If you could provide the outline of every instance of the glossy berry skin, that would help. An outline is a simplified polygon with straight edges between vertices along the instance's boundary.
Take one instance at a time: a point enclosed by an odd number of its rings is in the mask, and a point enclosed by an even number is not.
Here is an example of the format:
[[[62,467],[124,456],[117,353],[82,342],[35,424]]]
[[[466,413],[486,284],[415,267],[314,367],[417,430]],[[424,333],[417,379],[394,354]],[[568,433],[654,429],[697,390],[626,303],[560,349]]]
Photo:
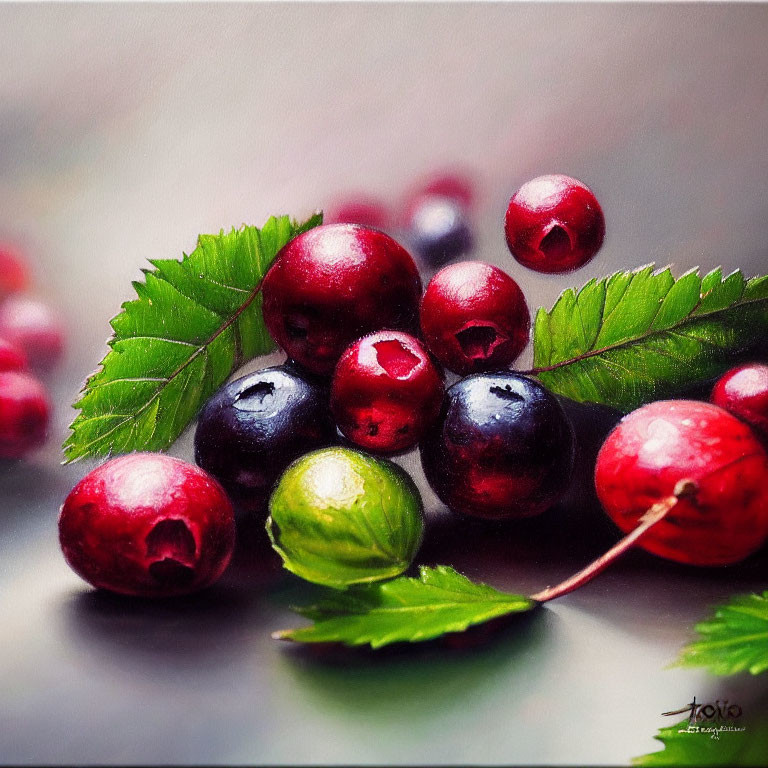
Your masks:
[[[244,509],[255,510],[265,507],[271,488],[282,472],[294,459],[310,450],[330,445],[335,441],[335,428],[330,414],[328,390],[282,365],[253,373],[227,384],[209,399],[199,415],[194,442],[196,463],[219,480],[237,504]]]
[[[329,224],[334,223],[355,224],[370,228],[387,229],[390,224],[390,214],[384,203],[365,194],[338,201],[330,210],[324,219]]]
[[[727,372],[716,382],[711,395],[712,402],[728,411],[761,432],[763,437],[768,437],[768,364],[751,363],[734,368]]]
[[[649,507],[672,494],[678,481],[693,480],[699,487],[694,497],[681,499],[662,521],[653,526],[638,542],[639,546],[656,555],[679,562],[702,566],[719,566],[738,562],[759,548],[768,536],[768,455],[748,426],[724,410],[712,404],[688,400],[653,402],[625,416],[604,443],[598,455],[595,473],[596,491],[606,512],[625,533],[633,530]]]
[[[45,442],[50,416],[51,408],[46,390],[41,382],[34,376],[28,372],[8,370],[0,372],[0,459],[19,459]]]
[[[40,373],[48,373],[58,362],[64,349],[64,335],[60,321],[54,312],[44,303],[36,299],[20,295],[15,295],[7,298],[0,306],[0,335],[24,351],[33,370]]]
[[[516,359],[529,341],[530,314],[523,294],[516,282],[499,268],[479,262],[461,262],[441,269],[429,282],[421,303],[421,329],[428,348],[446,368],[460,375],[503,368]]]
[[[7,340],[0,338],[0,372],[5,371],[21,371],[27,369],[27,360],[26,356],[21,349]]]
[[[564,175],[547,175],[538,177],[524,184],[511,198],[505,218],[505,233],[508,246],[515,259],[528,268],[545,273],[559,273],[575,270],[590,261],[602,246],[605,232],[605,224],[602,210],[592,191],[580,181]]]
[[[8,244],[0,243],[0,300],[8,295],[26,290],[30,284],[30,277],[28,268],[22,255],[16,248]]]
[[[474,237],[464,208],[457,202],[447,197],[432,195],[425,195],[414,205],[407,223],[409,238],[415,251],[425,263],[431,266],[440,266],[454,259],[467,254],[472,251],[474,244]]]
[[[214,583],[225,570],[234,549],[235,527],[232,505],[218,482],[200,468],[167,455],[155,453],[133,453],[109,460],[85,476],[67,496],[59,517],[59,538],[65,559],[76,573],[95,587],[122,594],[146,597],[166,597],[192,593]]]
[[[411,190],[403,207],[405,220],[409,219],[413,210],[423,197],[430,196],[438,196],[452,200],[460,206],[466,213],[474,209],[476,193],[475,184],[469,176],[455,171],[445,171],[433,175],[424,179]]]
[[[448,389],[441,416],[421,445],[421,459],[427,480],[442,501],[453,511],[488,519],[520,518],[537,515],[556,503],[568,487],[574,458],[574,435],[570,424],[558,400],[537,382],[512,373],[476,374],[461,380]]]
[[[415,445],[438,416],[444,393],[444,388],[441,373],[419,341],[410,335],[400,332],[382,331],[367,336],[352,344],[343,354],[335,370],[331,391],[331,408],[340,431],[353,443],[373,453],[392,453],[407,450]]]
[[[278,255],[263,283],[263,307],[265,321],[271,335],[290,357],[313,373],[330,375],[345,348],[357,338],[381,328],[410,331],[416,328],[421,284],[417,269],[409,253],[392,238],[380,231],[353,225],[334,224],[320,226],[301,234],[286,245]]]

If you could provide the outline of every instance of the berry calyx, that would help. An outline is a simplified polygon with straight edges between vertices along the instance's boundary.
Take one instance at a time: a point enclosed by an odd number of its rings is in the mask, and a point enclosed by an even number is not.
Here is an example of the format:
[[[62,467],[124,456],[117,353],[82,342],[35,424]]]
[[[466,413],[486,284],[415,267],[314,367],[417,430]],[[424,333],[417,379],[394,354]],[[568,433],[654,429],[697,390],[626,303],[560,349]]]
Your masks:
[[[328,390],[282,365],[253,373],[226,384],[209,399],[199,415],[194,441],[196,463],[221,482],[238,506],[250,510],[264,508],[273,485],[286,467],[297,457],[310,450],[332,444],[335,440],[335,428],[329,412]]]
[[[47,393],[42,383],[32,374],[16,370],[0,371],[0,459],[18,459],[44,443],[49,422],[51,409]]]
[[[606,512],[624,532],[633,530],[647,509],[672,493],[680,481],[691,481],[698,487],[694,496],[681,499],[670,512],[638,541],[639,546],[654,554],[679,562],[703,566],[724,565],[738,562],[759,548],[768,536],[768,455],[749,427],[724,410],[712,404],[695,401],[658,401],[644,406],[626,416],[607,438],[598,456],[595,472],[596,491]]]
[[[281,250],[263,282],[263,305],[265,322],[271,335],[290,357],[313,373],[330,375],[344,349],[357,338],[382,328],[411,331],[417,327],[421,283],[415,263],[406,250],[384,232],[354,225],[334,224],[317,227],[298,236]]]
[[[568,176],[555,174],[538,177],[524,184],[510,199],[505,220],[505,235],[510,252],[519,263],[538,272],[557,273],[572,271],[582,266],[592,259],[602,245],[605,232],[605,223],[602,210],[593,192],[583,183]]]
[[[421,446],[421,459],[427,480],[440,499],[452,510],[471,516],[494,519],[535,516],[555,504],[568,487],[574,456],[574,434],[560,403],[540,383],[512,373],[470,375],[448,389],[440,419],[428,432]]]
[[[192,593],[215,582],[229,563],[234,548],[235,528],[232,506],[223,489],[211,476],[196,466],[164,454],[134,453],[112,459],[86,475],[67,496],[59,518],[59,536],[64,557],[75,572],[95,587],[123,594],[147,597],[165,597]]]
[[[467,261],[448,266],[436,274],[429,283],[421,303],[421,328],[428,348],[446,368],[460,375],[504,368],[517,358],[529,341],[530,315],[523,293],[515,281],[499,268],[480,262]]]
[[[382,331],[369,335],[352,344],[344,353],[335,369],[331,390],[331,408],[340,431],[356,445],[376,453],[391,453],[407,450],[415,445],[438,416],[444,392],[442,376],[424,348],[415,338],[402,332]]]
[[[758,430],[764,437],[768,437],[768,364],[751,363],[734,368],[725,373],[716,383],[711,394],[711,402],[723,408]]]

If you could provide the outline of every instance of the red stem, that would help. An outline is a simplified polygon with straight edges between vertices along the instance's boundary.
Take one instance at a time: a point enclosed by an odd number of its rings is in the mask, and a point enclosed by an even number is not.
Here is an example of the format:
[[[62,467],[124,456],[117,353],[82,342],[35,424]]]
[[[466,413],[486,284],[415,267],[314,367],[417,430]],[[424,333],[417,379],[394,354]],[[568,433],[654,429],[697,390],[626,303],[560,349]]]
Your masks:
[[[628,550],[632,548],[651,528],[665,518],[681,499],[694,496],[698,489],[697,484],[691,480],[681,480],[675,487],[673,494],[652,505],[642,516],[637,527],[609,550],[589,565],[561,583],[553,587],[549,587],[531,596],[532,600],[543,603],[570,593],[589,582]]]

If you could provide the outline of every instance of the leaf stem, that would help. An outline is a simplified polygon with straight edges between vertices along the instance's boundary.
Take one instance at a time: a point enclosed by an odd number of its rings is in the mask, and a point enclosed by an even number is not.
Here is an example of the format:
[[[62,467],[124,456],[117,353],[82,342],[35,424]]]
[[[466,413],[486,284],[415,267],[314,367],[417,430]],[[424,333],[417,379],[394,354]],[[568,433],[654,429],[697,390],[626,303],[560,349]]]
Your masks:
[[[693,480],[681,480],[676,485],[673,494],[658,501],[647,510],[640,519],[638,526],[609,550],[586,567],[556,586],[547,588],[531,596],[531,599],[541,603],[549,601],[565,595],[577,589],[590,581],[636,544],[650,529],[666,517],[681,499],[688,498],[695,495],[698,490],[698,486]]]

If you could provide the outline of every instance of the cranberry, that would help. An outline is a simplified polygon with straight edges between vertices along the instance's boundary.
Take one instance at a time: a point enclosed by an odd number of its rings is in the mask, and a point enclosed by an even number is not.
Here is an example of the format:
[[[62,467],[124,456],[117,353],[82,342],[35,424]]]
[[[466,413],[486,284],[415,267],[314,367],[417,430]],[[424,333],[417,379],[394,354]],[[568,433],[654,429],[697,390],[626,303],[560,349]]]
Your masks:
[[[24,291],[29,287],[30,281],[29,272],[21,253],[11,245],[0,243],[0,299],[10,294]]]
[[[335,223],[356,224],[370,228],[385,229],[390,225],[390,215],[384,203],[372,197],[364,195],[359,196],[339,201],[333,206],[325,217],[326,223]]]
[[[711,395],[711,401],[738,417],[760,431],[764,437],[768,437],[768,365],[753,363],[734,368],[727,372],[716,382]]]
[[[469,376],[449,388],[441,417],[421,444],[421,460],[428,481],[439,497],[451,510],[478,517],[496,519],[537,515],[556,503],[568,487],[574,458],[574,435],[570,424],[558,400],[537,382],[509,372]]]
[[[263,283],[264,317],[270,334],[289,356],[314,373],[330,375],[342,352],[353,341],[370,332],[384,328],[409,331],[416,328],[421,282],[413,259],[395,240],[380,231],[353,225],[333,224],[318,227],[303,233],[287,244],[278,255]]]
[[[689,400],[655,402],[644,406],[624,417],[605,442],[598,455],[595,480],[598,496],[606,512],[623,531],[628,532],[635,528],[642,515],[653,505],[673,493],[678,482],[692,480],[699,488],[692,497],[680,499],[673,509],[638,541],[638,545],[652,553],[679,562],[703,566],[722,565],[738,562],[760,547],[768,535],[768,455],[748,426],[724,410],[712,404]]]
[[[428,285],[421,304],[421,326],[425,341],[431,352],[450,370],[461,375],[503,368],[517,358],[527,344],[530,325],[530,314],[523,294],[516,282],[499,268],[479,262],[461,262],[444,268],[434,276]]]
[[[164,597],[192,593],[215,582],[226,568],[234,549],[235,527],[232,506],[221,486],[201,468],[163,454],[134,453],[109,460],[85,476],[70,493],[62,508],[59,520],[60,543],[66,560],[72,569],[93,586],[124,594],[149,597]]]
[[[303,453],[332,444],[335,440],[335,428],[329,410],[327,389],[282,366],[258,371],[229,383],[210,398],[200,413],[195,436],[195,462],[219,480],[239,506],[253,510],[264,508],[272,486],[286,467]]]
[[[21,349],[7,340],[0,338],[0,371],[19,371],[27,369],[27,361],[26,356]]]
[[[407,222],[408,233],[415,251],[419,254],[423,261],[429,265],[438,266],[470,252],[474,244],[474,238],[465,212],[462,206],[450,198],[434,195],[423,196],[414,206]]]
[[[59,320],[47,305],[35,299],[19,295],[9,297],[0,306],[0,335],[13,343],[24,351],[33,370],[40,372],[46,372],[53,368],[60,358],[63,351],[63,331]]]
[[[381,331],[365,337],[352,344],[342,356],[335,370],[331,392],[331,407],[339,428],[345,437],[364,449],[379,453],[399,452],[413,447],[439,414],[444,392],[442,376],[424,348],[416,339],[405,333],[390,331]]]
[[[19,458],[42,444],[45,440],[51,409],[45,388],[37,378],[27,372],[7,370],[0,373],[0,458],[9,459]]]
[[[505,226],[506,241],[512,254],[518,262],[538,272],[556,273],[574,270],[586,264],[597,252],[603,243],[605,228],[603,212],[592,191],[580,181],[564,175],[545,175],[527,182],[512,196],[506,213]]]
[[[473,180],[466,175],[456,171],[447,171],[435,174],[424,180],[411,191],[404,207],[406,219],[409,218],[414,206],[422,197],[434,195],[450,199],[457,203],[464,211],[468,212],[474,207],[475,199],[475,186]]]

